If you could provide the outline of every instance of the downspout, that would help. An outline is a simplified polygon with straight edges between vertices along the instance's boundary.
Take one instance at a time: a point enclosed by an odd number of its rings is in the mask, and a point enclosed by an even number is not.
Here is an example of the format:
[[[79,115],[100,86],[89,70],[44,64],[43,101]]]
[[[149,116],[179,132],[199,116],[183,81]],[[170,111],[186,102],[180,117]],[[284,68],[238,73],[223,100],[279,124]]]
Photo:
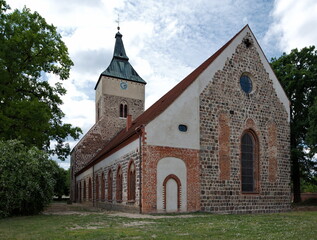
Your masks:
[[[94,198],[95,194],[94,196],[95,188],[95,183],[94,168],[94,164],[93,167],[92,174],[93,172],[92,176],[93,174],[92,186],[93,190],[92,188],[92,198],[93,206],[95,206],[95,196]]]
[[[135,130],[139,135],[139,190],[139,212],[142,213],[142,131],[143,133],[142,128],[145,126],[141,125],[140,127],[135,129]]]

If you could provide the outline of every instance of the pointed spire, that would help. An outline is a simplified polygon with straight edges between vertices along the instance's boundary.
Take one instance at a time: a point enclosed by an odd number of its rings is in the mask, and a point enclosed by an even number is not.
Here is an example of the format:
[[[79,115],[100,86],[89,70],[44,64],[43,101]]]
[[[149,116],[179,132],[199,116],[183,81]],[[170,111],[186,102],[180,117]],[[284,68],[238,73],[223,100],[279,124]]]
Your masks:
[[[118,31],[116,35],[115,36],[116,40],[115,44],[113,57],[129,60],[129,59],[126,54],[122,39],[122,34]]]
[[[116,40],[114,50],[113,57],[110,64],[107,69],[103,72],[102,71],[101,76],[107,76],[116,78],[123,79],[135,82],[146,84],[146,83],[137,73],[129,62],[129,58],[126,54],[124,46],[122,39],[122,35],[119,31],[115,35]],[[99,79],[95,88],[96,89],[98,84],[100,80],[100,77]],[[118,30],[121,29],[120,28],[118,24]]]

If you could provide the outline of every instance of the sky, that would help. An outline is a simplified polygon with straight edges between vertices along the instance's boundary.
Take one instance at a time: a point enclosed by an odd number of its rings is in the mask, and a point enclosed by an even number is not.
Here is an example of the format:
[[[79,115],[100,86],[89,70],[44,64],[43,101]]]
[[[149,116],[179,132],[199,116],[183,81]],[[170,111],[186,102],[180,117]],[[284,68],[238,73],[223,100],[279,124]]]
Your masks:
[[[120,31],[123,36],[124,46],[130,62],[139,75],[147,82],[145,108],[150,106],[220,48],[248,23],[268,59],[280,57],[283,52],[289,53],[291,49],[313,45],[317,46],[317,0],[211,0],[95,0],[6,0],[12,9],[21,9],[25,6],[39,13],[48,23],[56,26],[68,48],[70,56],[74,63],[69,79],[62,82],[67,91],[61,108],[65,114],[64,122],[81,128],[84,134],[91,128],[95,121],[95,94],[94,87],[100,75],[108,66],[112,58],[119,16]],[[59,81],[58,77],[49,74],[45,76],[51,85]],[[63,162],[58,161],[60,166],[67,169],[71,163],[67,160]],[[72,149],[78,141],[69,138],[69,143]]]

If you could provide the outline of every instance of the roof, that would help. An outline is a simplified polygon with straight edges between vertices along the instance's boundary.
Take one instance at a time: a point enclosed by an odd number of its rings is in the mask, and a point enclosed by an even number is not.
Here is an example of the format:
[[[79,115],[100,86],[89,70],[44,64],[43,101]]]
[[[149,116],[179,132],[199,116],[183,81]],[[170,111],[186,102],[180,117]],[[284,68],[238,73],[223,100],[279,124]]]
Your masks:
[[[113,57],[110,63],[110,64],[106,70],[102,72],[96,85],[95,88],[96,89],[102,76],[107,76],[126,80],[140,83],[145,84],[147,84],[146,83],[137,73],[129,62],[129,58],[127,57],[122,39],[122,34],[118,31],[115,36],[116,40],[114,50]]]
[[[147,124],[159,115],[166,109],[194,82],[197,78],[229,45],[248,25],[247,25],[242,29],[231,39],[216,52],[186,77],[173,88],[163,96],[137,118],[132,122],[132,126],[127,131],[126,128],[122,129],[84,168],[77,173],[78,174],[82,172],[96,163],[102,160],[104,156],[116,149],[120,145],[126,141],[130,138],[134,136],[134,139],[138,134],[136,130]]]

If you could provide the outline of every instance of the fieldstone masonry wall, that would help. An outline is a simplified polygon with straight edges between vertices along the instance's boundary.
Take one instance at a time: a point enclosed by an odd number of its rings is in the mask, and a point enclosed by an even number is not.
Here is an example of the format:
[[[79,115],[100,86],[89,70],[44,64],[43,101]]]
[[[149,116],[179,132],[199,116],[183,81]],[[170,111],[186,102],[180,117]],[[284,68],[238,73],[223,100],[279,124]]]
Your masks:
[[[203,91],[200,96],[200,127],[201,137],[200,141],[201,147],[200,155],[201,173],[201,210],[212,212],[244,213],[259,212],[274,212],[290,210],[290,152],[289,143],[290,131],[287,112],[277,96],[273,83],[265,69],[255,48],[251,36],[246,35],[252,45],[248,46],[242,42],[237,48],[232,57],[226,61],[224,68],[216,72],[210,83]],[[258,192],[251,194],[242,194],[241,189],[241,156],[240,152],[241,138],[244,131],[250,129],[256,133],[259,143],[259,173]],[[240,86],[239,80],[242,73],[247,73],[253,81],[253,91],[249,94],[244,93]],[[223,172],[227,169],[228,175]]]
[[[101,117],[99,120],[87,133],[76,146],[73,151],[72,158],[74,162],[73,166],[76,166],[74,173],[81,169],[85,164],[95,156],[99,150],[103,148],[107,142],[113,138],[116,134],[126,126],[126,118],[119,118],[119,107],[121,103],[125,102],[128,107],[128,114],[132,115],[132,119],[136,118],[143,112],[144,108],[144,101],[135,99],[124,98],[124,101],[121,97],[108,95],[104,95],[101,99],[100,108]]]

